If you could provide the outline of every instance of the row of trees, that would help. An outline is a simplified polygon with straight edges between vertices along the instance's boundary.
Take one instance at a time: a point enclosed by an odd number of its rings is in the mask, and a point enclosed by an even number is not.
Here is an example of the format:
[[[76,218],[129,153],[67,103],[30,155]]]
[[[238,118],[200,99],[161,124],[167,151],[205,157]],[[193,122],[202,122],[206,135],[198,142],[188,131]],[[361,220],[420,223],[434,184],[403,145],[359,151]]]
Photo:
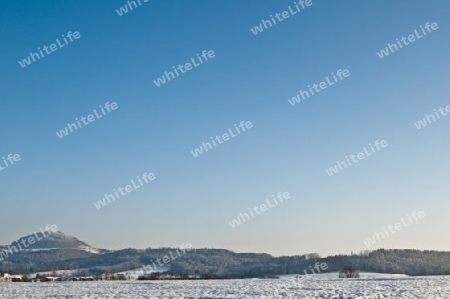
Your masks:
[[[172,260],[169,264],[172,274],[187,274],[191,276],[214,275],[221,278],[264,277],[269,275],[292,274],[302,273],[317,262],[328,264],[328,272],[340,271],[346,266],[351,266],[356,270],[372,272],[405,274],[410,275],[450,275],[450,252],[410,250],[389,250],[381,249],[374,251],[348,255],[338,255],[322,258],[317,254],[277,257],[265,254],[237,253],[221,249],[197,249],[186,253]],[[154,263],[157,259],[167,255],[170,249],[150,249],[144,250],[127,249],[119,251],[79,258],[68,258],[69,252],[61,253],[63,260],[48,260],[52,258],[45,251],[40,258],[34,259],[36,253],[29,257],[27,253],[19,253],[0,263],[0,267],[15,274],[42,272],[56,270],[71,270],[83,268],[89,271],[86,275],[104,277],[106,272],[113,273],[123,272]]]

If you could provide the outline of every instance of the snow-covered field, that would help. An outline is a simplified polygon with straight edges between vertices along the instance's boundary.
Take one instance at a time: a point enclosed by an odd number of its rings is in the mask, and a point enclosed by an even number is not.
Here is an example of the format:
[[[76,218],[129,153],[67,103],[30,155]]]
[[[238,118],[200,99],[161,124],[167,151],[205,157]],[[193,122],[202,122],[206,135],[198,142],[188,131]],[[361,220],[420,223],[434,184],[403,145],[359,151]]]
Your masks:
[[[450,276],[416,277],[410,277],[399,275],[365,274],[359,279],[342,279],[336,278],[336,274],[323,274],[314,276],[301,282],[292,277],[284,277],[280,279],[268,280],[252,279],[232,280],[174,281],[140,282],[135,281],[121,282],[72,282],[50,283],[0,283],[0,298],[14,299],[27,298],[91,298],[130,298],[134,299],[145,298],[202,298],[206,299],[219,298],[354,298],[418,298],[422,299],[441,298],[450,298]]]

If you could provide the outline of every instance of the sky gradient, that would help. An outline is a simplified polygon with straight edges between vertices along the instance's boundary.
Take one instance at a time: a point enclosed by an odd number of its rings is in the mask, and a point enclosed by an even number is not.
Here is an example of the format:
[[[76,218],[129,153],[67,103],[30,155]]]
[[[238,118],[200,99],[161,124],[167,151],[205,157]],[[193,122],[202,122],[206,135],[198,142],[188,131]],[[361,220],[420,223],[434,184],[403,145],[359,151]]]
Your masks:
[[[48,224],[56,224],[61,230],[97,247],[113,249],[190,243],[197,247],[204,246],[222,247],[239,252],[265,252],[277,255],[288,255],[316,252],[323,255],[384,247],[450,250],[450,243],[447,237],[450,184],[449,138],[450,115],[419,130],[413,124],[435,109],[449,105],[449,21],[450,2],[442,0],[426,2],[314,1],[312,6],[255,36],[250,30],[272,14],[286,10],[294,1],[150,1],[121,17],[114,11],[127,2],[114,0],[108,2],[80,0],[75,3],[20,1],[4,3],[0,16],[0,30],[3,41],[0,127],[0,155],[20,154],[22,160],[0,172],[1,198],[0,223],[5,229],[0,232],[0,244],[7,244]],[[310,84],[319,83],[338,69],[349,69],[351,76],[293,107],[286,101]],[[414,210],[425,212],[425,218],[368,249],[363,242],[385,226],[394,224]],[[124,186],[145,172],[153,172],[157,179],[99,210],[92,205],[115,188]],[[241,121],[252,121],[253,128],[195,159],[190,152],[215,135],[222,134]],[[388,147],[330,178],[324,171],[351,154],[356,154],[376,140],[387,140]],[[152,81],[179,64],[184,64],[204,50],[214,50],[216,57],[158,88]],[[23,69],[17,62],[70,31],[80,31],[81,38]],[[411,34],[427,22],[438,22],[439,29],[383,59],[375,54],[397,38]],[[280,191],[291,193],[290,199],[234,229],[227,223],[249,208],[261,204]],[[118,109],[62,139],[54,133],[107,102],[117,102]]]

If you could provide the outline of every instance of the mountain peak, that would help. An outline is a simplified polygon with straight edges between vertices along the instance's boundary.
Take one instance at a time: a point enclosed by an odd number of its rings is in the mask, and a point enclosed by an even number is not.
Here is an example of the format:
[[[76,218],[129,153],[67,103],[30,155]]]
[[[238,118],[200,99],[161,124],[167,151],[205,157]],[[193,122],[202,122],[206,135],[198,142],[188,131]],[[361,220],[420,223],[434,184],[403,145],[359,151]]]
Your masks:
[[[17,240],[12,242],[9,246],[14,247],[20,246],[23,250],[34,250],[32,251],[55,249],[77,249],[86,251],[94,253],[98,253],[98,250],[83,242],[73,236],[65,234],[61,231],[44,231],[44,233],[40,232],[36,232],[29,235],[23,237]]]

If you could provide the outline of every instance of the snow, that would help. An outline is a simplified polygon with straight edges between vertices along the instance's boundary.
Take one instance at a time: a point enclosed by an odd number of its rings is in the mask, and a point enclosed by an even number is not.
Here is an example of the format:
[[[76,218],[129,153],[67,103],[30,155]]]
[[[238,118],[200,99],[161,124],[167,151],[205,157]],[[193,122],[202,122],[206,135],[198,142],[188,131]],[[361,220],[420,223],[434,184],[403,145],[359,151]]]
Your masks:
[[[34,249],[23,249],[20,251],[27,252],[36,252],[45,251],[57,249],[59,248],[36,248]]]
[[[127,277],[129,277],[132,279],[137,279],[139,276],[147,274],[170,271],[170,267],[157,267],[152,270],[150,270],[147,266],[144,270],[144,266],[139,268],[127,271],[121,272],[119,272],[119,274],[123,274]]]
[[[42,283],[0,283],[0,298],[32,298],[36,299],[45,298],[82,298],[86,299],[129,298],[137,299],[144,298],[178,298],[189,299],[254,298],[318,298],[351,299],[408,298],[450,298],[450,276],[409,277],[402,275],[390,275],[367,273],[363,273],[361,279],[338,279],[336,273],[329,274],[311,275],[308,279],[301,281],[292,276],[286,276],[279,279],[255,279],[221,280],[167,281],[150,281],[78,282]]]
[[[99,250],[95,248],[89,246],[81,245],[76,248],[77,249],[92,253],[97,254],[99,253]]]
[[[76,248],[62,248],[63,249],[75,249],[84,251],[89,252],[95,254],[99,254],[99,250],[89,246],[81,245]],[[56,250],[61,249],[61,248],[35,248],[33,249],[23,249],[20,251],[27,252],[35,252],[52,250]]]

